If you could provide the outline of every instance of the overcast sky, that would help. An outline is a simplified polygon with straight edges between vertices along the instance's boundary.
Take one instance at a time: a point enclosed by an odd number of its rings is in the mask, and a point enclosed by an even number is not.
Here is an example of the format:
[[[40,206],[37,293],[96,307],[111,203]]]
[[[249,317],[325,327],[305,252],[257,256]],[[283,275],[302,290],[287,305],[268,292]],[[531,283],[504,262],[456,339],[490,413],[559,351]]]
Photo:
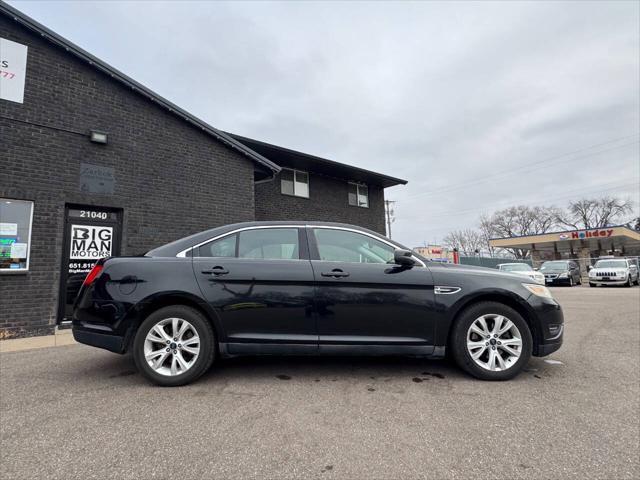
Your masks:
[[[387,199],[396,200],[393,237],[411,247],[440,240],[448,231],[477,225],[478,215],[514,204],[564,205],[570,198],[608,194],[631,197],[640,203],[640,2],[544,2],[376,3],[300,2],[296,3],[130,2],[16,2],[12,5],[217,128],[407,179],[410,184],[386,190]]]

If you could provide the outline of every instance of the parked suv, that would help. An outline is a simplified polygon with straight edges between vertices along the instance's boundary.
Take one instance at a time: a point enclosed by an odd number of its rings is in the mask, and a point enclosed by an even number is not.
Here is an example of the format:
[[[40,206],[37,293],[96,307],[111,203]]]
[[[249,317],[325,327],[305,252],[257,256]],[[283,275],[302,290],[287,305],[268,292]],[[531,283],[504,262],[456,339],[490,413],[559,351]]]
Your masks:
[[[546,285],[563,285],[572,286],[581,284],[581,274],[579,264],[572,260],[564,260],[560,261],[550,261],[544,262],[539,271],[544,275]]]
[[[638,285],[640,273],[637,264],[632,260],[625,258],[612,258],[608,259],[601,259],[597,261],[594,267],[589,270],[589,284],[591,288],[599,285],[623,285],[630,288],[633,284]]]

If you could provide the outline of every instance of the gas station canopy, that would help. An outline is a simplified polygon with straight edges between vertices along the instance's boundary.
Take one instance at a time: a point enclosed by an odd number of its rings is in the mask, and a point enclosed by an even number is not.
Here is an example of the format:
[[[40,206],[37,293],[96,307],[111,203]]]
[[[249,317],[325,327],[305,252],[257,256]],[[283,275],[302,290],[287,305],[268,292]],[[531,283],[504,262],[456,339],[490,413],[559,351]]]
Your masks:
[[[516,237],[490,239],[490,246],[498,248],[513,248],[529,250],[533,252],[547,252],[577,254],[585,250],[595,253],[615,252],[624,255],[640,255],[640,232],[625,226],[613,226],[586,230],[574,230]]]

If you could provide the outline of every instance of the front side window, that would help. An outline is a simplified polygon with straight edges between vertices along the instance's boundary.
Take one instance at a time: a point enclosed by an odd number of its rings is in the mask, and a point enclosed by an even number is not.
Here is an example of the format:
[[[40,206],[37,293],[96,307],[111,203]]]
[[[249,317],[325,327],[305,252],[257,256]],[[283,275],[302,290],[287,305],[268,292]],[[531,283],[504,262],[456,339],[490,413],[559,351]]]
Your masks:
[[[33,202],[29,201],[17,200],[5,198],[0,198],[0,272],[7,272],[11,273],[23,271],[27,271],[29,267],[32,219],[33,213]]]
[[[343,230],[318,228],[314,230],[316,240],[318,248],[320,259],[324,261],[331,261],[357,263],[393,263],[395,248],[385,243],[363,234]]]
[[[238,258],[269,259],[299,259],[299,253],[298,228],[265,228],[243,231],[239,233],[238,254]]]
[[[197,256],[202,257],[235,257],[236,253],[236,247],[237,235],[233,234],[204,244],[199,247]]]
[[[349,205],[363,207],[367,208],[369,206],[368,195],[368,189],[367,185],[353,183],[349,183],[348,187],[348,199]]]
[[[283,194],[309,198],[309,174],[306,172],[288,169],[283,169],[281,173],[281,193]]]

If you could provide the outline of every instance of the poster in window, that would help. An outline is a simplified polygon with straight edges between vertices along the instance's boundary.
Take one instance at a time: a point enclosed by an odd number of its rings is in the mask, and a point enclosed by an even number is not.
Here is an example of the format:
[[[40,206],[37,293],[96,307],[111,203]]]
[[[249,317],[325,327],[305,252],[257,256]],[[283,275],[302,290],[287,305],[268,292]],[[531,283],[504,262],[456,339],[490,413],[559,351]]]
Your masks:
[[[113,246],[113,227],[105,226],[77,225],[72,225],[71,230],[70,254],[69,258],[73,260],[97,260],[111,255]]]
[[[26,74],[27,54],[28,47],[23,45],[0,37],[0,99],[19,103],[23,103]]]

